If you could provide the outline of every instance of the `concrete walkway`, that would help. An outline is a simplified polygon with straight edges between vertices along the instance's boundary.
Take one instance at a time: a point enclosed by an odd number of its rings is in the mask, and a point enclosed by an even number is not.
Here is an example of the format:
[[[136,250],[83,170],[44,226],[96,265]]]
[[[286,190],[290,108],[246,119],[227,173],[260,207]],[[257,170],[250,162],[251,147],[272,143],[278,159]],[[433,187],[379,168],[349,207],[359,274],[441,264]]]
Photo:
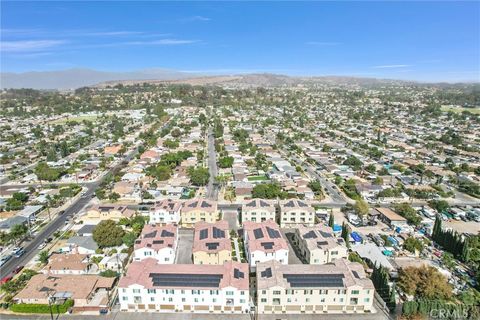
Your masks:
[[[241,262],[241,258],[240,253],[238,242],[238,238],[234,238],[233,241],[234,239],[234,244],[236,255],[237,261],[240,262]]]

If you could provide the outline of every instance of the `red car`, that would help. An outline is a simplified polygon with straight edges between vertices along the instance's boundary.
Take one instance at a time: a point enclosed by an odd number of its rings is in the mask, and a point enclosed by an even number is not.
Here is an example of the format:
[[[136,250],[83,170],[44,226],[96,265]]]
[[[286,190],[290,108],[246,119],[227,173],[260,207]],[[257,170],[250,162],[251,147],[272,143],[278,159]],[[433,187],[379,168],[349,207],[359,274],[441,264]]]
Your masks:
[[[18,267],[14,269],[13,273],[16,274],[18,274],[22,269],[23,271],[24,266],[18,266]]]
[[[0,280],[0,284],[2,284],[2,285],[10,281],[13,277],[11,276],[6,276]]]

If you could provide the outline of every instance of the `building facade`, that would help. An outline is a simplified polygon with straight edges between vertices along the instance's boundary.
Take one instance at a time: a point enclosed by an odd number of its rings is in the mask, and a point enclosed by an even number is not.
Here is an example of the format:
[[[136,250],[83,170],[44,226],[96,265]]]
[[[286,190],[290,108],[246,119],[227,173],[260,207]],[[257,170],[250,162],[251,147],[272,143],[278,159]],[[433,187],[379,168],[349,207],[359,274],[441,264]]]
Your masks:
[[[244,230],[244,239],[245,251],[251,270],[255,270],[255,268],[258,263],[268,261],[273,259],[278,261],[282,264],[288,264],[288,255],[289,251],[287,242],[282,236],[278,226],[274,221],[270,220],[260,223],[258,223],[247,221],[243,224]]]
[[[177,225],[170,224],[163,226],[154,226],[146,224],[143,229],[139,238],[135,241],[133,259],[135,261],[140,261],[147,258],[154,258],[161,264],[173,264],[175,261],[176,250],[178,243],[178,229]]]
[[[307,227],[301,226],[297,228],[294,234],[294,243],[298,246],[299,250],[305,259],[309,264],[324,264],[333,262],[336,259],[343,258],[347,258],[348,254],[348,249],[343,238],[335,236],[331,229],[322,225],[317,225],[313,227]]]
[[[167,224],[172,223],[177,224],[180,222],[181,214],[181,208],[182,206],[180,201],[176,201],[171,199],[167,199],[162,201],[156,202],[154,206],[152,206],[149,212],[149,224]]]
[[[227,221],[222,220],[214,223],[198,222],[195,225],[193,249],[193,258],[194,264],[204,264],[223,265],[224,263],[232,260],[232,247],[231,240],[229,236],[229,230]]]
[[[213,201],[204,199],[192,199],[184,202],[181,211],[181,225],[185,227],[193,228],[196,223],[202,221],[210,223],[213,223],[218,220],[217,202]]]
[[[276,211],[275,207],[273,203],[269,201],[261,199],[254,199],[246,201],[242,206],[241,219],[242,223],[246,221],[259,222],[263,222],[269,220],[276,221]]]
[[[289,313],[293,314],[310,313],[331,313],[335,314],[344,313],[361,313],[373,311],[374,289],[372,281],[367,278],[362,265],[358,263],[350,262],[345,259],[336,259],[334,264],[320,265],[282,265],[277,261],[273,260],[257,265],[257,307],[259,313]]]
[[[192,264],[162,265],[153,259],[146,259],[139,262],[133,262],[130,266],[126,275],[120,279],[118,288],[120,307],[121,311],[141,312],[184,312],[207,313],[244,313],[249,311],[249,278],[248,265],[235,262],[228,262],[222,265],[198,265]]]
[[[313,226],[315,223],[315,211],[313,207],[312,207],[304,201],[295,199],[290,199],[284,201],[280,203],[280,225],[282,228],[289,227],[296,227],[302,225]]]

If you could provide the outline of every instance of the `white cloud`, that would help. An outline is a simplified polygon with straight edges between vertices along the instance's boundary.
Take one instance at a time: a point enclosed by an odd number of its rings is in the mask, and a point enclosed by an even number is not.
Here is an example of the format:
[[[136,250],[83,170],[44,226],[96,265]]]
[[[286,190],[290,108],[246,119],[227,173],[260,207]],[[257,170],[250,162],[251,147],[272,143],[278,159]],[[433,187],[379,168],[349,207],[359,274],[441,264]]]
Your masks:
[[[58,46],[66,42],[63,40],[21,40],[17,41],[0,41],[0,51],[7,52],[29,52],[38,51],[53,47]]]
[[[410,67],[413,65],[403,64],[393,64],[391,65],[383,65],[373,66],[373,68],[378,69],[382,69],[397,68],[401,68]]]
[[[180,45],[191,44],[200,42],[200,40],[177,39],[158,39],[160,40],[142,41],[138,41],[120,42],[116,44],[118,45]],[[115,43],[112,44],[115,45]]]

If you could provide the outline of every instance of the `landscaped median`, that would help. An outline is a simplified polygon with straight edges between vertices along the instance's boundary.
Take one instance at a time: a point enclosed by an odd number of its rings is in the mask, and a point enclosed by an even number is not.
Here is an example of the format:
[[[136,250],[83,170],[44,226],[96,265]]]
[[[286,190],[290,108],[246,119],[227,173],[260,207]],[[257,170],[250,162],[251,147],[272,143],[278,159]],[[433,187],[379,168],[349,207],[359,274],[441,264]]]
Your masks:
[[[73,307],[74,303],[73,300],[68,299],[62,304],[53,304],[50,308],[50,305],[46,304],[27,304],[25,303],[13,304],[10,306],[10,310],[17,313],[30,313],[47,314],[51,312],[56,313],[66,313],[69,309]]]

